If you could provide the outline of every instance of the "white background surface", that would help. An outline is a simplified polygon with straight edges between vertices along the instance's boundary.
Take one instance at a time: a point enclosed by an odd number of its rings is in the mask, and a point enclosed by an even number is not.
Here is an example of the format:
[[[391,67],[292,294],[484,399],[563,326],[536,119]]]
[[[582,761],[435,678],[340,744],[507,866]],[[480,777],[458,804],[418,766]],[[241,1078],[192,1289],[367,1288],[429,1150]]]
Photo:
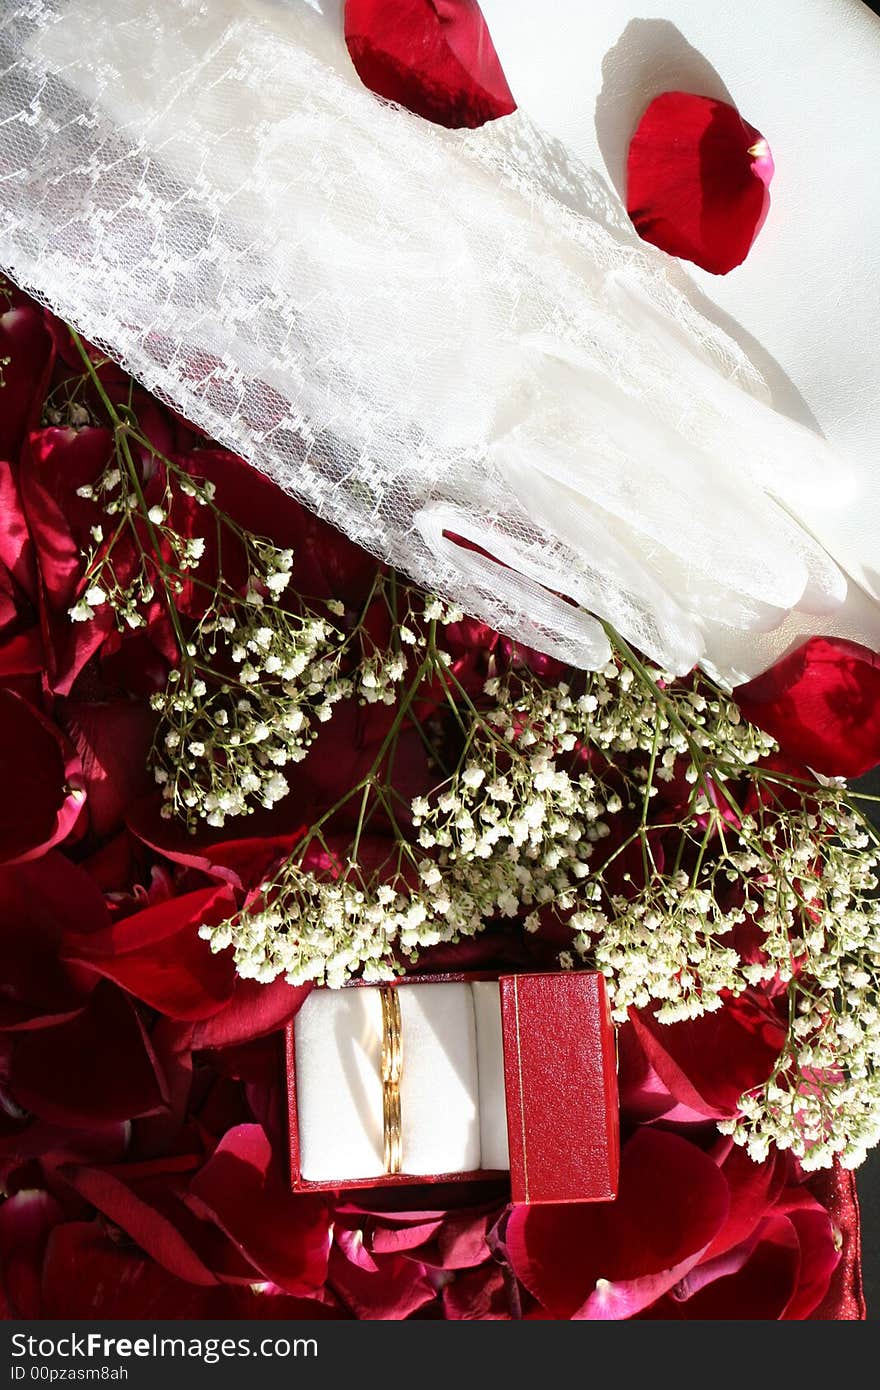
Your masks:
[[[648,100],[665,90],[682,89],[729,100],[766,136],[777,164],[768,219],[745,263],[725,277],[711,276],[690,265],[685,267],[710,304],[701,306],[746,348],[771,385],[778,408],[822,431],[856,469],[859,495],[841,517],[811,516],[810,525],[847,571],[880,599],[880,398],[877,357],[880,340],[880,20],[859,0],[518,0],[480,0],[514,97],[535,119],[623,194],[626,145]],[[880,646],[880,612],[853,591],[845,615],[824,626]]]

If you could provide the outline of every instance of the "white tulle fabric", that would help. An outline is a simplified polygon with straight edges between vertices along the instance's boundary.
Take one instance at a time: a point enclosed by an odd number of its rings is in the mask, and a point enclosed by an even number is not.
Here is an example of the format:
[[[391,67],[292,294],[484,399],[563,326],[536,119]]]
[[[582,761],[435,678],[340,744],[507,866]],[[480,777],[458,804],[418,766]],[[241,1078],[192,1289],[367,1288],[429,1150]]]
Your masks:
[[[359,84],[342,41],[338,6],[306,0],[2,0],[0,24],[0,265],[175,407],[367,548],[516,639],[585,668],[601,665],[609,654],[602,618],[672,672],[712,662],[715,637],[726,630],[772,630],[791,609],[823,614],[843,601],[847,580],[797,519],[800,505],[840,507],[848,496],[845,470],[822,440],[771,409],[761,379],[738,347],[693,308],[669,260],[642,244],[589,170],[574,166],[519,113],[475,132],[448,132],[381,102]]]

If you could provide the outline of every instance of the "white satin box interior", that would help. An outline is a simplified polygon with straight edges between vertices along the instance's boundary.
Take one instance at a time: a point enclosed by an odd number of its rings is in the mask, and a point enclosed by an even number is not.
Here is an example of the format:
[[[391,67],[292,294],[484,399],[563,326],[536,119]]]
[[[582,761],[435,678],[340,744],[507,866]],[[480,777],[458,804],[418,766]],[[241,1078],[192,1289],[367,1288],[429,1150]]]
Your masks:
[[[604,1201],[616,1195],[617,1109],[615,1044],[602,977],[585,971],[500,977],[413,977],[390,986],[353,985],[339,990],[314,989],[287,1030],[292,1182],[295,1188],[366,1186],[510,1174],[514,1201]],[[397,1001],[401,1062],[399,1072],[399,1171],[389,1167],[383,1067],[387,1064],[388,1034],[382,993]]]

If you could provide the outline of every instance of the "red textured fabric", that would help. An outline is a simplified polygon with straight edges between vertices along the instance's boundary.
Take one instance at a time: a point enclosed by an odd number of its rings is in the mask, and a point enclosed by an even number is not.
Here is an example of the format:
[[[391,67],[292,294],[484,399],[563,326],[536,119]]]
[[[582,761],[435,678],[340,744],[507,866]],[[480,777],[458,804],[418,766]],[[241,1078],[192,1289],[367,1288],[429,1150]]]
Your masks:
[[[855,1174],[837,1166],[832,1170],[814,1175],[809,1185],[814,1194],[830,1213],[840,1233],[841,1247],[841,1258],[824,1299],[811,1316],[815,1320],[863,1320],[868,1317],[863,1287],[861,1253],[861,1226]]]

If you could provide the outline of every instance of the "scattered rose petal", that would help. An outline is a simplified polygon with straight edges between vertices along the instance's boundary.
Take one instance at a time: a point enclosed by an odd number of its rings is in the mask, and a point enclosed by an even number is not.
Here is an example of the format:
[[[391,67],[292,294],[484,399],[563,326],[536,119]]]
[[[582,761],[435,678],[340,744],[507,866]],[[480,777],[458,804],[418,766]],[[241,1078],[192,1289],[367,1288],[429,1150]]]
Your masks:
[[[193,1049],[223,1048],[261,1037],[278,1030],[292,1018],[311,989],[311,985],[293,986],[280,977],[268,984],[236,976],[233,991],[228,1003],[218,1012],[196,1024],[192,1036]]]
[[[448,1319],[461,1320],[508,1320],[512,1317],[509,1283],[504,1270],[497,1264],[489,1263],[456,1274],[452,1281],[444,1286],[442,1295],[445,1315]]]
[[[101,981],[80,1013],[55,1025],[16,1034],[12,1045],[9,1088],[16,1104],[50,1122],[78,1128],[154,1112],[164,1103],[165,1093],[144,1028],[130,1002],[114,985]]]
[[[59,720],[79,755],[88,801],[88,817],[92,834],[104,838],[121,828],[130,805],[155,784],[147,764],[155,726],[155,718],[145,701],[117,700],[98,703],[65,702],[59,713]]]
[[[602,1320],[633,1316],[679,1282],[722,1230],[730,1206],[726,1182],[713,1160],[693,1145],[676,1136],[645,1128],[638,1130],[622,1149],[619,1194],[615,1203],[514,1207],[508,1222],[505,1240],[515,1274],[549,1312],[559,1316]]]
[[[66,929],[85,934],[108,926],[109,919],[103,897],[88,874],[54,850],[39,860],[0,869],[0,954],[3,964],[3,981],[0,993],[0,1029],[44,1027],[80,1012],[96,981],[60,960],[60,945]]]
[[[59,728],[25,700],[9,690],[0,689],[0,783],[4,791],[0,805],[0,863],[13,863],[35,857],[62,841],[71,832],[83,809],[86,793],[79,758]]]
[[[198,936],[201,924],[215,925],[234,912],[235,900],[227,885],[219,888],[208,888],[160,902],[88,936],[68,935],[64,958],[101,974],[169,1017],[185,1021],[205,1018],[219,1011],[231,999],[235,977],[234,963],[230,952],[212,953],[209,943]]]
[[[785,755],[827,776],[857,777],[880,763],[880,656],[866,647],[843,638],[816,636],[780,659],[772,668],[735,689],[734,696],[745,717],[776,739]]]
[[[120,1177],[96,1168],[72,1167],[61,1171],[63,1177],[80,1195],[129,1236],[142,1250],[175,1275],[190,1284],[213,1285],[217,1280],[182,1234],[174,1220],[142,1198]],[[189,1215],[182,1205],[179,1219]]]
[[[268,1139],[259,1125],[241,1125],[227,1132],[209,1161],[191,1183],[189,1202],[196,1214],[213,1219],[263,1276],[293,1294],[309,1293],[319,1288],[325,1280],[330,1239],[330,1214],[327,1204],[317,1196],[292,1194],[274,1162]]]
[[[480,126],[488,121],[512,113],[516,108],[477,0],[345,0],[345,39],[355,67],[363,83],[378,95],[396,102],[426,119],[451,128]]]
[[[2,394],[2,409],[0,413],[0,457],[12,460],[17,459],[24,433],[41,407],[53,356],[52,343],[41,308],[4,279],[0,304],[0,359],[3,363]]]
[[[725,275],[745,259],[767,215],[770,200],[769,185],[775,168],[766,139],[729,104],[707,97],[672,90],[653,99],[642,116],[630,143],[627,164],[627,211],[641,237],[671,255],[694,262],[709,272]]]
[[[393,1254],[373,1259],[366,1255],[361,1244],[348,1241],[344,1250],[337,1243],[332,1252],[328,1274],[330,1286],[345,1304],[361,1319],[380,1320],[403,1320],[436,1299],[436,1291],[423,1268],[417,1261]]]
[[[656,1008],[631,1011],[631,1022],[645,1055],[670,1092],[678,1101],[707,1118],[722,1118],[734,1114],[743,1091],[766,1082],[785,1039],[785,1028],[781,1021],[747,996],[742,996],[717,1011],[671,1025],[657,1022]],[[720,1055],[727,1059],[722,1069],[716,1062]]]
[[[18,1317],[36,1319],[41,1314],[40,1269],[43,1254],[50,1232],[64,1217],[63,1207],[46,1191],[26,1189],[9,1195],[0,1206],[0,1281],[11,1306]]]

